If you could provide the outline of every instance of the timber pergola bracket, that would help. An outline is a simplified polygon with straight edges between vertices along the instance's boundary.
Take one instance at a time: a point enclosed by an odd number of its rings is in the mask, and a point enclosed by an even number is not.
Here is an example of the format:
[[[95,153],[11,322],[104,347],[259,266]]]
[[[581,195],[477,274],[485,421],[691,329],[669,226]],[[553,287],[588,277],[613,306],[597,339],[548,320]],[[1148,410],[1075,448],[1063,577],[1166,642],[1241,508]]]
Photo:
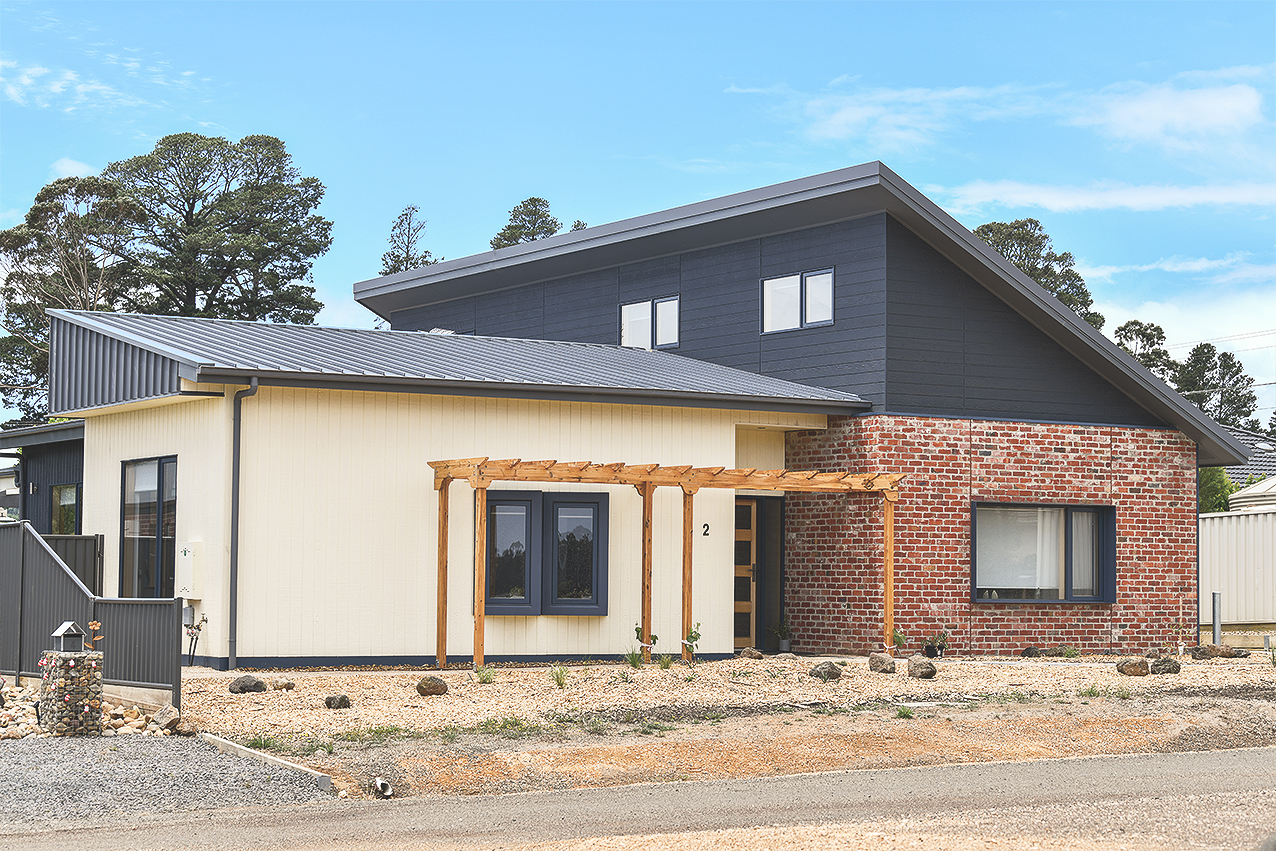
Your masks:
[[[575,483],[634,486],[643,499],[641,632],[644,658],[649,661],[652,620],[652,519],[655,487],[679,487],[683,492],[682,567],[682,635],[687,636],[692,630],[692,557],[694,496],[700,488],[714,488],[827,493],[875,492],[882,494],[884,507],[884,640],[889,645],[893,631],[894,505],[899,496],[898,486],[905,474],[738,469],[641,464],[541,461],[491,460],[485,457],[427,462],[435,471],[434,487],[438,492],[438,561],[436,658],[439,669],[446,667],[449,487],[453,481],[467,481],[475,492],[474,593],[474,666],[483,665],[484,646],[487,544],[487,487],[493,482]],[[690,649],[683,643],[683,659],[690,659]]]

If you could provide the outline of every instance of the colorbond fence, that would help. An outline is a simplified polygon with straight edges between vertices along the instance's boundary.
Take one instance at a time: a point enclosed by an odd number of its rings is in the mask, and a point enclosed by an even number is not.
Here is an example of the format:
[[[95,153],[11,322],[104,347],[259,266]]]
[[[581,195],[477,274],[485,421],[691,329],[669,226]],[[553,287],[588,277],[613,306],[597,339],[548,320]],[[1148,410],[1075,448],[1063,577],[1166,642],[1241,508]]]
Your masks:
[[[1200,515],[1199,559],[1200,563],[1200,620],[1204,625],[1212,622],[1212,591],[1222,592],[1222,624],[1276,624],[1276,508],[1264,509]]]
[[[72,620],[87,630],[89,621],[100,621],[103,638],[96,647],[104,652],[103,679],[106,684],[170,690],[174,707],[180,708],[181,638],[181,599],[125,599],[97,597],[41,536],[25,522],[0,525],[0,670],[31,678],[40,676],[38,661],[43,652],[56,644],[51,635],[63,621]]]

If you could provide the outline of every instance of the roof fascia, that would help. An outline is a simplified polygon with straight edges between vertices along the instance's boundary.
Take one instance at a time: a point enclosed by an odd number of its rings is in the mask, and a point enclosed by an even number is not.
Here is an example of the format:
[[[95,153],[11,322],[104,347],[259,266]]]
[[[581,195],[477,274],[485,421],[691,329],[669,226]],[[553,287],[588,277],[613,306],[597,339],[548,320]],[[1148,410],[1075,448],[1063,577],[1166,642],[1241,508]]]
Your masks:
[[[0,432],[0,449],[6,449],[83,440],[84,434],[84,421],[68,422],[37,426]]]

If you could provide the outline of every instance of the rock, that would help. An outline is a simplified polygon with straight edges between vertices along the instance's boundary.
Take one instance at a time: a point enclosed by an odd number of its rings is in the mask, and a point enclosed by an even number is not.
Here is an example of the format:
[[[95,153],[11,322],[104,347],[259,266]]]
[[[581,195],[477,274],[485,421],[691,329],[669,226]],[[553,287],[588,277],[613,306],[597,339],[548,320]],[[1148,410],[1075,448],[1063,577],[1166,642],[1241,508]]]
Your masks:
[[[350,701],[347,695],[343,694],[329,696],[325,698],[325,704],[328,709],[343,709],[350,708]]]
[[[740,655],[742,658],[753,659],[763,659],[765,655],[755,648],[751,647],[747,647],[740,650]]]
[[[179,722],[173,732],[178,735],[183,736],[193,736],[196,734],[197,730],[194,725],[184,720]]]
[[[230,693],[235,694],[239,694],[253,692],[262,692],[266,691],[266,684],[258,678],[251,675],[243,675],[230,683],[229,688]]]
[[[1181,666],[1179,662],[1173,658],[1163,657],[1152,661],[1150,665],[1150,674],[1179,674],[1181,671]]]
[[[1116,665],[1118,672],[1127,676],[1146,676],[1149,672],[1149,665],[1147,659],[1142,657],[1124,657],[1117,662]]]
[[[818,664],[810,670],[809,675],[826,682],[832,680],[840,679],[842,673],[841,667],[830,661],[826,661]]]
[[[159,729],[172,729],[177,726],[180,719],[180,712],[170,704],[169,704],[154,715],[152,723]]]
[[[285,678],[277,677],[271,679],[269,683],[270,690],[293,690],[295,687],[295,682]]]
[[[921,655],[914,655],[908,659],[908,676],[913,678],[924,679],[931,679],[935,677],[937,673],[937,669],[935,664],[925,657]]]
[[[789,652],[781,652],[783,653],[778,653],[772,658],[779,659],[796,659],[798,658],[796,654]]]
[[[100,734],[104,737],[112,737],[117,735],[117,733],[114,729],[110,728],[103,728]]]
[[[447,683],[437,676],[425,676],[417,683],[416,688],[419,695],[424,696],[442,695],[447,693],[448,689]]]
[[[122,726],[115,731],[119,735],[125,735],[136,734],[137,730],[131,727],[127,726]]]
[[[1043,651],[1043,655],[1049,657],[1063,657],[1067,656],[1071,653],[1075,654],[1077,650],[1070,645],[1061,644]]]
[[[1036,658],[1043,655],[1041,650],[1035,646],[1028,646],[1020,654],[1022,658]]]
[[[884,653],[871,653],[868,659],[869,670],[873,672],[880,673],[892,674],[896,672],[896,662],[892,657]]]

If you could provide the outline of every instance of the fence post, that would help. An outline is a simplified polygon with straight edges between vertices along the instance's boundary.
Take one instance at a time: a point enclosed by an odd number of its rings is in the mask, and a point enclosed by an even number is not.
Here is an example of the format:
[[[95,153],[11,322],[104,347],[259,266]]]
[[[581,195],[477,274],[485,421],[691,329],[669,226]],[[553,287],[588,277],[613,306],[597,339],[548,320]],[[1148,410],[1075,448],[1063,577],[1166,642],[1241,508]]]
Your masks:
[[[169,640],[170,652],[175,645],[176,650],[173,656],[174,660],[172,678],[171,705],[180,712],[181,708],[181,672],[182,663],[181,642],[182,630],[181,632],[183,598],[173,598],[173,624],[176,628],[176,644]]]
[[[17,623],[18,629],[16,647],[16,657],[14,663],[14,687],[21,686],[22,649],[22,639],[24,628],[23,613],[25,597],[25,568],[26,564],[25,549],[28,522],[24,520],[20,523],[19,534],[19,577],[17,615]]]
[[[1212,593],[1212,635],[1213,643],[1217,645],[1222,644],[1221,635],[1221,613],[1222,609],[1221,600],[1221,592],[1216,591]]]

